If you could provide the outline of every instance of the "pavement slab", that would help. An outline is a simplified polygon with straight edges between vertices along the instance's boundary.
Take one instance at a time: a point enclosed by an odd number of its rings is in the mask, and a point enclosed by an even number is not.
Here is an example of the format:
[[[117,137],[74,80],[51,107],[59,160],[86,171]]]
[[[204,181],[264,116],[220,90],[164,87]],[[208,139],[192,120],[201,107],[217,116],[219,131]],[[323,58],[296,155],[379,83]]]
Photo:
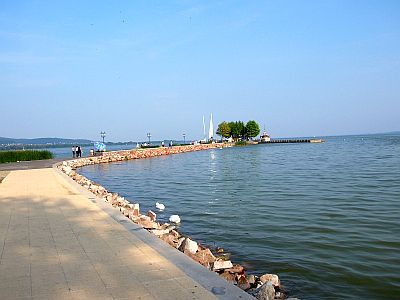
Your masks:
[[[140,233],[137,228],[130,230],[89,197],[64,178],[53,168],[23,170],[11,171],[0,184],[0,298],[9,299],[222,299],[210,292],[210,287],[205,287],[164,254],[155,248],[159,242],[148,233]],[[163,251],[169,251],[181,259],[177,250],[171,248]],[[203,272],[200,265],[193,268],[192,273]],[[248,299],[244,294],[238,293],[238,299]],[[215,275],[210,271],[211,281],[215,281]],[[190,262],[184,260],[184,266],[190,266]],[[224,299],[237,299],[227,295]]]

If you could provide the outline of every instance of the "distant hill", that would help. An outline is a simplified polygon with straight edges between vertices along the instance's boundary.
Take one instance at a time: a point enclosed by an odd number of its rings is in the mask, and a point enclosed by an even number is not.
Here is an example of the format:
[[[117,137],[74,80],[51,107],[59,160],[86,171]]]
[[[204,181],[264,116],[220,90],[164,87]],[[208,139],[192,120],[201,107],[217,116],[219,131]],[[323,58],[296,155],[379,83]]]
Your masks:
[[[386,132],[382,134],[387,135],[397,135],[395,136],[400,135],[400,131],[394,131],[392,132]]]
[[[2,144],[4,145],[9,144],[13,144],[34,145],[45,145],[52,144],[50,145],[75,144],[81,144],[79,145],[92,143],[92,141],[91,140],[83,139],[76,139],[54,138],[36,138],[32,139],[18,138],[19,139],[12,138],[0,137],[0,145]]]

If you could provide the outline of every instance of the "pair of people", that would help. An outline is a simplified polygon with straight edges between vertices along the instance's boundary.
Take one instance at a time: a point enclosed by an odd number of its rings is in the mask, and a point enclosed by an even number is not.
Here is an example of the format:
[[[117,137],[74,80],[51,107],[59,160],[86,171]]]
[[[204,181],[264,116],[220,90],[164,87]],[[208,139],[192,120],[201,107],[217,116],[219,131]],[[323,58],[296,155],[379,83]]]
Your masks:
[[[73,158],[83,157],[82,156],[82,150],[80,146],[73,146],[72,149]]]

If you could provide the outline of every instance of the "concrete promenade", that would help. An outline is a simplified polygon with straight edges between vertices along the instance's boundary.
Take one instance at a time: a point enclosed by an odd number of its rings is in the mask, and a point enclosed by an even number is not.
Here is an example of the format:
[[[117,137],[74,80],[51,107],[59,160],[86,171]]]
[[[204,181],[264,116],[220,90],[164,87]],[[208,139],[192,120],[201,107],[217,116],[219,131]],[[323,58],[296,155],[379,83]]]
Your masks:
[[[218,299],[215,295],[189,276],[168,259],[157,251],[137,235],[118,222],[86,195],[51,168],[11,171],[0,185],[0,299]],[[246,299],[247,294],[239,292],[231,299]],[[215,274],[209,272],[213,282]],[[225,292],[226,286],[220,290]]]
[[[255,299],[209,271],[138,226],[128,221],[106,203],[100,203],[98,199],[65,176],[52,168],[11,171],[0,184],[0,299]]]

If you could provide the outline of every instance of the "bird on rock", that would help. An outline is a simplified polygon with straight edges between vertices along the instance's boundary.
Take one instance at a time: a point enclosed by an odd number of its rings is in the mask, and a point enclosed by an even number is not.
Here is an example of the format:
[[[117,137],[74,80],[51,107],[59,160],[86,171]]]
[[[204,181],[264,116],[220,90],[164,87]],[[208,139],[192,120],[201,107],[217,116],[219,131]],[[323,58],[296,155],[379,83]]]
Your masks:
[[[156,201],[155,207],[156,205],[156,208],[160,210],[164,210],[165,209],[165,205],[161,203],[157,202]]]
[[[181,222],[181,220],[179,216],[180,215],[171,215],[169,219],[169,221],[173,223],[177,223],[177,224]]]

